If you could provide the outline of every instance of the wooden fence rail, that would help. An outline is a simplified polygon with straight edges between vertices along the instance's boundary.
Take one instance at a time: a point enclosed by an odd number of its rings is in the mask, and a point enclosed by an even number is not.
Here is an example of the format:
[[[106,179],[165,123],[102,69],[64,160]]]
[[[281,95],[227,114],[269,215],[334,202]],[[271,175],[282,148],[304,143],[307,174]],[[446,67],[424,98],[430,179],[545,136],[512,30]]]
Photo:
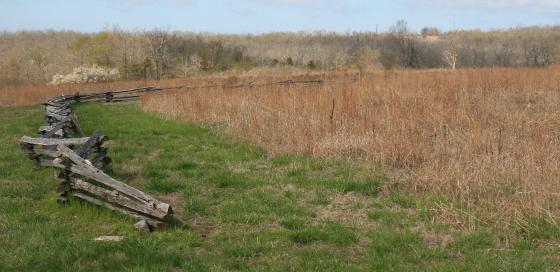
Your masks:
[[[97,130],[88,137],[75,137],[83,134],[77,117],[71,107],[71,102],[119,102],[137,100],[141,93],[159,92],[161,88],[151,87],[83,94],[77,93],[73,95],[55,97],[43,103],[45,112],[46,124],[39,128],[37,138],[23,136],[20,140],[21,147],[30,159],[34,160],[37,166],[54,167],[60,169],[57,177],[62,181],[57,189],[59,193],[58,202],[62,204],[66,203],[70,194],[87,202],[127,214],[139,220],[134,226],[144,232],[150,232],[157,229],[162,229],[171,224],[181,223],[173,215],[173,211],[170,205],[160,201],[140,190],[113,178],[105,173],[111,169],[111,159],[108,155],[107,148],[102,145],[109,139]]]

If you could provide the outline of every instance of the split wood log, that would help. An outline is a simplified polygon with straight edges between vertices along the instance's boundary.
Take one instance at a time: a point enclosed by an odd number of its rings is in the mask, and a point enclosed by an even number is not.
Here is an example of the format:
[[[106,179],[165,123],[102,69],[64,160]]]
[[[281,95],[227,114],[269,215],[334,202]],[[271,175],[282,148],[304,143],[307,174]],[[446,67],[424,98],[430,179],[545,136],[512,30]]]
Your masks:
[[[85,144],[89,139],[89,137],[77,138],[54,139],[48,138],[34,138],[27,136],[23,136],[20,140],[20,142],[36,145],[48,146],[69,145],[78,145]]]
[[[54,119],[58,121],[62,121],[66,119],[67,117],[68,116],[61,115],[57,113],[47,112],[46,111],[45,116],[53,119]]]
[[[67,117],[65,119],[60,121],[52,126],[45,126],[40,128],[44,128],[47,130],[42,136],[42,137],[46,138],[50,138],[54,135],[57,134],[63,136],[64,134],[64,128],[70,125],[71,119]]]
[[[72,111],[69,107],[69,105],[68,105],[64,104],[66,105],[54,106],[46,105],[45,108],[45,112],[61,115],[69,115],[73,112]]]
[[[140,96],[128,96],[124,97],[115,97],[110,101],[113,103],[123,102],[136,101],[140,99]]]
[[[92,159],[89,161],[93,164],[92,165],[98,168],[103,171],[108,171],[112,169],[112,160],[109,156],[108,158],[106,151],[102,151],[102,153],[99,153]]]
[[[94,154],[94,159],[91,160],[93,165],[93,161],[99,162],[105,160],[111,160],[107,155],[107,149],[101,146],[101,145],[106,138],[105,136],[97,135],[97,137],[90,137],[91,143],[86,142],[77,152],[82,156],[89,156],[90,154]],[[62,153],[56,150],[49,149],[43,148],[50,146],[57,146],[55,145],[38,145],[32,144],[22,141],[20,144],[23,150],[28,156],[31,159],[35,159],[39,156],[45,156],[55,158],[62,156]],[[59,139],[48,139],[51,140],[61,140]]]
[[[141,220],[134,224],[134,227],[140,231],[141,232],[145,233],[149,233],[153,230],[149,227],[151,226],[145,220]]]
[[[57,148],[61,153],[76,164],[71,166],[72,172],[75,168],[79,168],[77,174],[90,178],[107,186],[115,189],[139,201],[145,205],[147,205],[164,214],[173,214],[172,210],[169,204],[161,202],[147,194],[133,187],[114,179],[100,170],[92,166],[90,162],[84,159],[67,147],[63,145],[58,145]]]
[[[54,158],[59,157],[62,155],[60,152],[54,150],[44,149],[33,149],[34,153],[35,153],[38,155],[46,156]]]
[[[171,214],[165,213],[150,206],[145,205],[134,200],[130,198],[125,195],[120,194],[118,190],[110,190],[96,186],[90,183],[86,182],[82,179],[74,177],[70,177],[70,184],[72,189],[84,191],[113,204],[117,204],[118,205],[129,209],[138,213],[144,214],[150,217],[155,217],[155,218],[163,221],[167,221],[167,218],[171,216]]]
[[[85,157],[85,155],[89,154],[91,151],[98,143],[101,139],[101,135],[99,131],[100,130],[95,130],[94,132],[89,138],[76,152],[80,157]]]
[[[54,130],[52,126],[48,125],[44,125],[46,126],[41,126],[38,133],[39,135],[40,136],[44,138],[50,138],[54,135],[60,137],[64,137],[64,133],[63,129]],[[49,133],[48,136],[47,135],[46,137],[47,133]]]
[[[106,92],[105,95],[105,102],[111,102],[113,98],[113,92]]]
[[[83,132],[82,132],[80,124],[75,114],[73,114],[69,117],[71,117],[75,128],[77,133],[79,134],[83,134]]]
[[[50,106],[59,108],[68,107],[68,104],[59,102],[57,99],[59,97],[56,97],[42,103],[42,105],[46,106]]]
[[[129,89],[112,91],[112,93],[116,94],[125,93],[145,92],[154,91],[159,91],[160,89],[156,87],[152,86],[148,86],[150,87],[145,87]]]
[[[171,208],[167,209],[168,213],[164,213],[162,209],[157,209],[158,205],[146,205],[131,198],[125,194],[121,194],[115,190],[112,191],[86,182],[76,177],[70,177],[70,188],[73,189],[83,191],[107,200],[107,202],[85,194],[78,191],[72,191],[73,195],[85,201],[130,215],[137,219],[146,220],[153,229],[163,229],[168,223],[181,224],[182,222],[174,217]],[[87,177],[88,172],[75,165],[67,166],[63,164],[61,159],[58,158],[54,160],[41,160],[41,165],[46,166],[55,167],[67,170],[78,175]],[[57,200],[61,205],[67,202],[67,195],[68,189],[63,181],[59,186],[58,191],[62,193]],[[104,185],[108,184],[98,181]],[[119,208],[119,205],[124,206]]]
[[[83,193],[79,192],[73,192],[73,196],[96,205],[108,208],[109,209],[114,210],[133,217],[138,220],[144,220],[149,223],[152,228],[156,229],[164,229],[167,225],[163,222],[155,220],[129,210],[124,209],[103,201],[87,195]]]

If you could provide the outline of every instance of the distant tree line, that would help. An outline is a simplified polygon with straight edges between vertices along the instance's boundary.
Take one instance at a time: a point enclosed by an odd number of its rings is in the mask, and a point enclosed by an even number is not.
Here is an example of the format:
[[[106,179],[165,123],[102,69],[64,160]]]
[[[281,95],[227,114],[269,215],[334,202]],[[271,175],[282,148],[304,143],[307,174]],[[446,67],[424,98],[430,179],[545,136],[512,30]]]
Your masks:
[[[527,27],[488,31],[472,30],[461,30],[444,32],[434,27],[425,27],[418,33],[410,30],[405,21],[398,21],[385,33],[358,32],[345,34],[324,32],[273,33],[256,35],[229,35],[167,31],[163,28],[149,31],[131,32],[115,27],[96,33],[84,33],[65,31],[36,31],[0,32],[0,83],[8,84],[49,82],[55,74],[71,72],[76,67],[93,65],[118,69],[120,79],[160,79],[234,70],[247,70],[259,67],[293,66],[305,69],[342,70],[350,68],[362,71],[380,68],[388,70],[396,68],[413,69],[425,68],[458,67],[543,67],[560,62],[560,26]]]

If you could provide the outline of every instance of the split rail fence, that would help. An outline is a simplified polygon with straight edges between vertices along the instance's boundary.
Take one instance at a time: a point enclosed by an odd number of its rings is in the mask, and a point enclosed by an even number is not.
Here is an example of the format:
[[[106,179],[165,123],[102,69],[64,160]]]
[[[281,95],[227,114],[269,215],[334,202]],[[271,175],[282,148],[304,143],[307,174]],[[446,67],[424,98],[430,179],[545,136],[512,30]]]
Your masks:
[[[138,100],[141,94],[177,89],[188,90],[216,87],[231,88],[250,88],[268,85],[276,85],[289,86],[299,84],[307,85],[322,84],[328,81],[320,80],[289,80],[277,82],[260,84],[252,82],[230,86],[222,85],[194,86],[180,86],[163,88],[155,87],[147,87],[124,90],[58,96],[50,99],[43,103],[46,123],[38,129],[38,137],[23,136],[20,140],[21,147],[30,159],[35,161],[37,167],[41,166],[59,168],[57,177],[61,182],[57,189],[59,195],[57,201],[61,204],[67,203],[70,195],[90,203],[130,215],[138,220],[134,226],[141,231],[148,232],[165,228],[171,224],[181,224],[180,220],[174,217],[172,207],[168,204],[160,201],[140,190],[124,183],[110,176],[106,172],[110,170],[112,161],[104,144],[109,139],[98,130],[86,137],[79,137],[83,135],[78,119],[71,106],[75,102],[103,102],[112,103]]]
[[[77,117],[71,107],[72,102],[89,102],[93,101],[118,102],[137,100],[141,93],[159,92],[160,88],[150,87],[127,90],[111,91],[102,93],[84,94],[77,93],[73,95],[55,97],[43,103],[46,120],[46,124],[40,127],[36,138],[24,136],[20,139],[21,146],[29,158],[35,161],[37,166],[55,167],[61,169],[57,176],[62,181],[57,189],[59,196],[57,201],[62,204],[66,203],[70,195],[96,205],[124,213],[139,220],[134,226],[141,231],[148,232],[158,229],[162,229],[173,223],[180,222],[173,217],[173,211],[170,205],[160,201],[140,190],[113,178],[105,173],[111,169],[111,159],[108,155],[107,148],[102,145],[109,139],[97,130],[88,137],[75,137],[83,134]]]

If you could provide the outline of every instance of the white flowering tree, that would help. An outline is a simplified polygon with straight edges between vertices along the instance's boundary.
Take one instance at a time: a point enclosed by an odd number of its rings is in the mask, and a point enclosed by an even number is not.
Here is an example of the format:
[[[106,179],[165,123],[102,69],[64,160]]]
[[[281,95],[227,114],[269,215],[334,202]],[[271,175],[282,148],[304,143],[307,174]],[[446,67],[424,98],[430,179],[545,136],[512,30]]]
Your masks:
[[[95,65],[90,67],[86,66],[82,66],[74,68],[73,72],[69,74],[65,75],[59,74],[54,75],[51,84],[55,85],[64,84],[72,84],[105,82],[114,81],[119,78],[119,73],[117,69],[111,68],[106,68]]]

